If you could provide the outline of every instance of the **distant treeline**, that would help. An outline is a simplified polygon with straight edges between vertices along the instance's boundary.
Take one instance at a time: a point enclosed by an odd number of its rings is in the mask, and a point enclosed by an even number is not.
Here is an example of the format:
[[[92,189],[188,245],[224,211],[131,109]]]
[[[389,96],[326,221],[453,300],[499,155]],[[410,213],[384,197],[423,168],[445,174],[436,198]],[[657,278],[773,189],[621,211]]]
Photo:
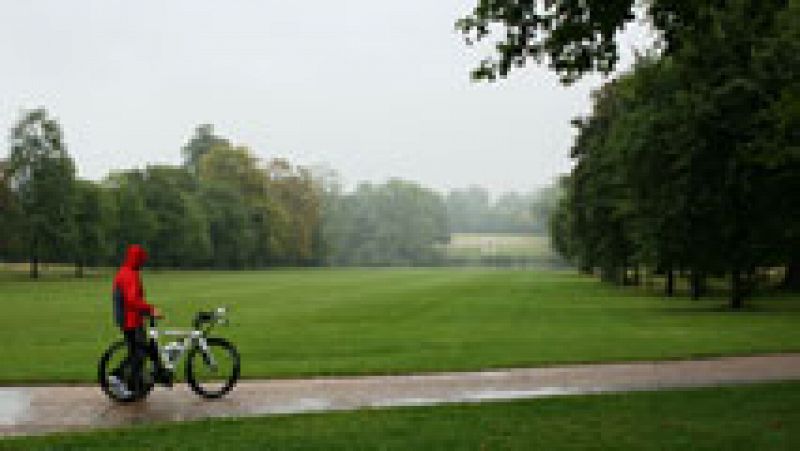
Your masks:
[[[543,235],[548,234],[548,225],[550,214],[554,208],[558,198],[558,186],[550,186],[531,193],[521,193],[511,192],[500,195],[493,203],[490,199],[489,193],[485,188],[478,186],[471,186],[465,189],[452,190],[446,198],[446,203],[451,231],[455,233],[517,233]]]
[[[594,94],[594,107],[591,114],[574,122],[578,132],[571,154],[576,166],[563,182],[564,195],[552,220],[553,237],[559,252],[587,271],[599,271],[604,279],[618,283],[635,282],[641,268],[665,275],[667,293],[672,295],[675,272],[690,273],[692,296],[701,296],[708,276],[726,276],[730,282],[731,305],[738,309],[761,269],[781,268],[785,285],[800,288],[800,76],[800,2],[762,4],[740,1],[710,5],[702,2],[685,4],[695,14],[676,21],[667,53],[641,58],[633,70],[609,82]]]
[[[77,179],[59,124],[42,109],[25,112],[12,131],[10,158],[0,163],[0,261],[31,261],[31,276],[38,277],[38,262],[74,263],[79,276],[85,266],[118,265],[127,244],[140,242],[150,253],[150,266],[178,268],[257,268],[275,266],[362,265],[422,265],[443,263],[435,245],[447,242],[452,229],[448,214],[458,219],[454,231],[541,231],[544,211],[527,196],[506,195],[491,209],[484,190],[457,191],[446,197],[412,182],[394,180],[381,184],[363,183],[351,192],[344,192],[331,174],[296,165],[281,159],[260,162],[247,147],[233,145],[228,139],[216,135],[211,125],[201,125],[182,149],[183,163],[177,166],[163,165],[113,172],[100,182]],[[477,210],[468,200],[470,192],[481,192]],[[463,221],[473,212],[482,224],[465,226]]]

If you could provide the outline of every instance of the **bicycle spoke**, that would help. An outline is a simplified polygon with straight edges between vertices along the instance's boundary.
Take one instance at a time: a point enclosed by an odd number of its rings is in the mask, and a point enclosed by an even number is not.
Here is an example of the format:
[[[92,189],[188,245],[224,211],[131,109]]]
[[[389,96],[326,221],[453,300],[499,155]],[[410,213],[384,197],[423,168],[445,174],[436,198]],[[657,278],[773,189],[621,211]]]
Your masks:
[[[238,378],[238,355],[226,345],[211,341],[205,350],[199,349],[191,354],[190,364],[194,386],[204,396],[218,396],[230,389],[230,384]]]

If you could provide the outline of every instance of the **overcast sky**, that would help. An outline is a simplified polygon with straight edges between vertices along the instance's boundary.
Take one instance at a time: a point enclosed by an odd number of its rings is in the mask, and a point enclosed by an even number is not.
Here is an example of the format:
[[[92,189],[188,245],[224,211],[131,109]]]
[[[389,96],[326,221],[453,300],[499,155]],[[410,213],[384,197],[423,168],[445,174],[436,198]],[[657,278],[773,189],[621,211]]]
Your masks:
[[[260,158],[285,157],[298,164],[329,164],[350,184],[360,180],[380,181],[393,176],[411,179],[441,190],[480,183],[496,193],[508,190],[530,190],[569,170],[568,150],[573,136],[568,120],[589,110],[589,92],[603,81],[597,76],[570,87],[561,87],[552,73],[532,66],[496,84],[470,82],[468,72],[484,54],[465,45],[452,24],[471,9],[477,0],[333,1],[244,0],[214,1],[17,0],[3,2],[0,22],[0,127],[6,134],[23,109],[44,106],[62,123],[68,148],[82,177],[101,179],[110,169],[141,167],[149,163],[179,163],[181,147],[198,123],[213,123],[218,133],[251,148]],[[625,34],[622,47],[626,54],[646,34],[638,28]],[[0,156],[9,153],[6,138]]]

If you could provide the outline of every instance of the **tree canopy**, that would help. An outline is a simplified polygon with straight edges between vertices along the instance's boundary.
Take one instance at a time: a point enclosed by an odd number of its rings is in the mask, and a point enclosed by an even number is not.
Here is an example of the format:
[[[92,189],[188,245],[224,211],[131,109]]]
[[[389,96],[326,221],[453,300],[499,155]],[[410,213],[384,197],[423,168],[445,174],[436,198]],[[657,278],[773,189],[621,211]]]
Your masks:
[[[742,4],[757,17],[759,12],[775,10],[786,6],[787,0],[749,0],[742,2],[737,0],[704,2],[681,0],[650,0],[643,2],[632,0],[478,0],[471,13],[457,21],[456,26],[466,37],[467,43],[473,44],[493,36],[500,36],[494,44],[494,54],[484,58],[472,74],[475,79],[495,80],[499,77],[504,78],[515,68],[522,68],[530,61],[545,62],[560,75],[565,83],[571,83],[590,72],[611,73],[619,62],[618,34],[627,24],[637,19],[637,14],[648,21],[659,34],[658,46],[663,53],[668,55],[680,50],[687,40],[687,33],[701,36],[714,25],[718,13],[732,5]]]
[[[701,29],[684,29],[679,45],[669,54],[642,58],[633,70],[607,83],[595,94],[592,114],[574,121],[578,131],[571,155],[576,164],[566,183],[566,192],[552,226],[558,250],[584,268],[599,267],[606,278],[621,281],[629,269],[644,266],[671,274],[673,270],[688,271],[692,276],[692,294],[698,296],[706,274],[728,274],[731,281],[731,305],[739,308],[757,267],[784,267],[789,280],[796,276],[800,207],[790,194],[797,191],[800,159],[798,134],[783,127],[796,120],[800,39],[800,3],[792,2],[784,8],[756,9],[751,1],[730,1],[723,6],[705,8]]]
[[[449,233],[445,203],[440,195],[415,183],[395,179],[382,184],[363,183],[350,194],[329,195],[324,235],[330,250],[329,262],[336,265],[381,266],[390,265],[422,265],[436,262],[437,256],[434,244],[448,242]]]
[[[211,125],[201,125],[183,148],[183,165],[155,165],[113,172],[99,182],[77,179],[57,121],[49,118],[43,109],[25,113],[12,133],[12,155],[8,162],[0,162],[0,206],[3,214],[0,218],[0,258],[11,260],[30,259],[34,276],[39,261],[74,263],[79,277],[84,267],[119,263],[128,244],[138,243],[149,249],[149,266],[173,268],[252,268],[333,264],[342,265],[412,265],[437,263],[436,243],[446,242],[450,233],[445,202],[440,194],[412,182],[393,180],[383,184],[366,183],[348,193],[331,184],[331,176],[278,158],[261,160],[254,151],[215,134]],[[525,200],[503,202],[521,210]]]

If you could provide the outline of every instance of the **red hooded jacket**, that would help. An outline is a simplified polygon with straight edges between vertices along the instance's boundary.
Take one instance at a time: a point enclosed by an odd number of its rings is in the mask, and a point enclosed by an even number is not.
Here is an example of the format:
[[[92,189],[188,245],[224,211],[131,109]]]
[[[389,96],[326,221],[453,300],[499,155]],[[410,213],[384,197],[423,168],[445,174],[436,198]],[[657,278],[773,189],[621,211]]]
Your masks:
[[[114,287],[115,293],[118,289],[123,299],[123,312],[124,318],[122,328],[125,330],[130,330],[138,328],[143,325],[143,315],[148,314],[152,315],[154,311],[153,307],[144,300],[144,293],[139,274],[139,270],[145,262],[147,258],[147,254],[141,246],[134,244],[128,247],[125,260],[114,279]]]

